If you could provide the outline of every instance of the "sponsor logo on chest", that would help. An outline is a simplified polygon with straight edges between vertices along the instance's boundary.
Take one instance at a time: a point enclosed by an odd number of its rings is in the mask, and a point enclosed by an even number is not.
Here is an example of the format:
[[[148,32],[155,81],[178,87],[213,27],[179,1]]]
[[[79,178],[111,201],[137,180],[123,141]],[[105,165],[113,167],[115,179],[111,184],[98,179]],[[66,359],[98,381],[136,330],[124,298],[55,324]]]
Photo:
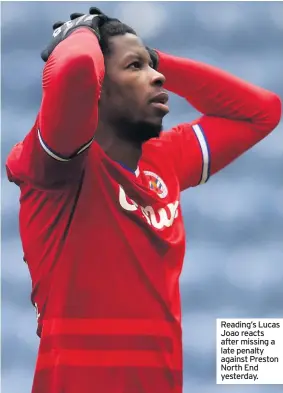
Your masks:
[[[169,203],[163,207],[156,210],[151,206],[141,206],[127,196],[122,186],[119,184],[119,202],[121,207],[125,210],[131,212],[139,212],[149,225],[159,230],[165,227],[169,228],[173,225],[174,221],[178,216],[179,200],[172,203]]]

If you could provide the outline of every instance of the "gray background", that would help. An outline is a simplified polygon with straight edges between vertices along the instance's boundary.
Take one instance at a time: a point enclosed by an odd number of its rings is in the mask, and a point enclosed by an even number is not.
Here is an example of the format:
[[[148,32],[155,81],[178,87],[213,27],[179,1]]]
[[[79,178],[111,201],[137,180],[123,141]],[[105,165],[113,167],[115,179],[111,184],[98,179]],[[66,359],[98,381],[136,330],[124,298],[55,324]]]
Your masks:
[[[281,123],[273,134],[233,164],[211,179],[207,185],[190,190],[183,194],[183,208],[187,232],[187,252],[181,281],[182,287],[185,364],[184,382],[184,392],[205,393],[225,392],[242,393],[274,393],[283,391],[283,386],[232,386],[215,384],[215,317],[282,317],[283,291],[283,131]],[[121,18],[136,28],[147,44],[176,55],[198,59],[223,68],[245,79],[270,89],[283,96],[283,55],[282,50],[283,34],[283,4],[278,2],[264,2],[236,3],[232,2],[146,3],[95,3],[105,11]],[[8,152],[14,143],[23,138],[33,123],[41,98],[41,73],[43,65],[39,56],[40,51],[49,39],[53,21],[67,19],[70,12],[87,11],[90,3],[58,2],[2,3],[2,170]],[[3,170],[2,177],[2,373],[2,393],[28,393],[31,386],[38,342],[35,332],[36,327],[35,314],[29,300],[31,286],[27,269],[22,260],[22,254],[17,225],[18,215],[18,191],[16,186],[8,183]],[[198,115],[183,99],[171,96],[171,113],[166,121],[167,127],[186,120],[191,120]]]

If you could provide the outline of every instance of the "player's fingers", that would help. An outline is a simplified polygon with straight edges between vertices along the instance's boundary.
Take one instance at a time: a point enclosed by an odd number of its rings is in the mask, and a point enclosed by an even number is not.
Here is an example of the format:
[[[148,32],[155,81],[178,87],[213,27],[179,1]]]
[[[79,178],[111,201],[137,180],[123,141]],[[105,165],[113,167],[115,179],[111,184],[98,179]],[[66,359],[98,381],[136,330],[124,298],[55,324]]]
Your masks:
[[[70,15],[70,19],[73,20],[84,15],[83,13],[79,13],[75,12],[77,13],[73,13]]]
[[[101,10],[96,7],[90,7],[89,12],[89,14],[96,15],[104,15],[104,14]]]
[[[98,14],[99,19],[98,24],[99,28],[103,26],[106,23],[110,21],[112,21],[112,19],[103,14],[99,15]]]
[[[54,23],[53,26],[53,30],[54,30],[63,25],[65,22],[61,21],[58,21]]]

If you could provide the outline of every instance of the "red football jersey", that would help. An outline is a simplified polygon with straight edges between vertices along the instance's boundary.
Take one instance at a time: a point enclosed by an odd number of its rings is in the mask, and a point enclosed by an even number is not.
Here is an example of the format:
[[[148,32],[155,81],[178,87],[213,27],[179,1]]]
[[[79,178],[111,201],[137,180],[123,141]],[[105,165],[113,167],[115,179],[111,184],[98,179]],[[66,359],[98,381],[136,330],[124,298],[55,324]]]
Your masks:
[[[209,175],[218,171],[269,133],[277,124],[280,118],[280,101],[274,94],[247,84],[219,71],[199,63],[173,57],[160,53],[160,69],[167,78],[167,88],[183,96],[205,115],[194,122],[180,125],[145,143],[137,171],[133,173],[109,158],[93,138],[92,133],[97,123],[97,102],[101,84],[104,72],[103,59],[95,36],[89,30],[79,29],[56,48],[45,69],[43,80],[44,94],[40,112],[34,126],[24,141],[14,147],[7,161],[8,178],[21,188],[20,231],[25,259],[29,268],[33,285],[32,300],[38,311],[40,344],[32,393],[180,393],[182,389],[182,338],[179,281],[185,249],[185,236],[180,203],[180,191],[207,181]],[[76,95],[69,94],[70,85],[78,90]],[[94,53],[86,56],[90,47],[95,48]],[[82,78],[73,78],[76,71]]]

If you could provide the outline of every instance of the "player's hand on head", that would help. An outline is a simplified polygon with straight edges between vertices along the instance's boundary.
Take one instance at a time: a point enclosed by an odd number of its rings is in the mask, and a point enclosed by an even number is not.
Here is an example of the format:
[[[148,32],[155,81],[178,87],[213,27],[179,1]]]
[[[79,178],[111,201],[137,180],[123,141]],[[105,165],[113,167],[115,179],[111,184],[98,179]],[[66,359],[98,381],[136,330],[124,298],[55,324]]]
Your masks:
[[[65,22],[59,21],[53,24],[53,34],[52,38],[50,42],[47,46],[41,53],[41,57],[45,63],[46,62],[57,45],[70,35],[75,29],[82,27],[86,27],[90,29],[96,35],[99,40],[100,38],[100,32],[99,30],[104,23],[111,19],[96,7],[91,7],[88,14],[78,13],[72,13],[70,16],[70,20]]]

